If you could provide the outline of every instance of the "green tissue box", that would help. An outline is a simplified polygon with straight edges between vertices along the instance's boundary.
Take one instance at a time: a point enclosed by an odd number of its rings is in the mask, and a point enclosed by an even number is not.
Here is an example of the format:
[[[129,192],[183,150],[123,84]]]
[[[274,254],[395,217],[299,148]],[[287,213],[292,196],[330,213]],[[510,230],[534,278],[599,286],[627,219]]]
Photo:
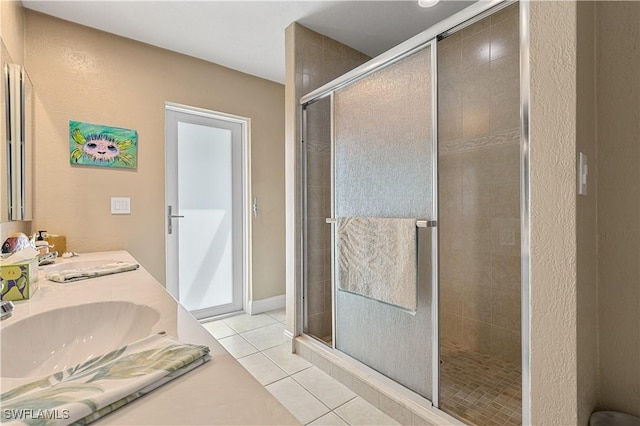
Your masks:
[[[0,266],[0,300],[9,300],[13,301],[27,299],[33,296],[38,287],[38,258],[19,263]]]

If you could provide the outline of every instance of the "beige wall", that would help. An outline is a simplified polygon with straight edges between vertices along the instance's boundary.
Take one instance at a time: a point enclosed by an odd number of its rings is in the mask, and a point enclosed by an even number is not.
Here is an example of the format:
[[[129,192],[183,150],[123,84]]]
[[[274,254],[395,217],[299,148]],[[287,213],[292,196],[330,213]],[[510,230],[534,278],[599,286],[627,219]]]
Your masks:
[[[25,16],[24,9],[19,1],[9,0],[0,2],[0,34],[10,54],[13,63],[24,64],[24,54]]]
[[[11,63],[24,64],[24,10],[18,1],[0,1],[0,35],[11,57]],[[7,236],[15,232],[19,232],[30,233],[30,222],[16,221],[12,222],[0,223],[0,243],[4,242]]]
[[[533,424],[587,424],[589,414],[596,409],[617,410],[640,416],[640,269],[637,264],[640,253],[640,150],[640,80],[637,71],[640,66],[640,3],[634,2],[532,2],[531,33],[532,105],[531,109],[532,191],[532,335],[531,339]],[[585,197],[575,195],[575,162],[578,151],[589,157],[589,194]]]
[[[164,104],[168,101],[249,117],[252,125],[252,193],[259,199],[260,211],[253,223],[253,300],[284,294],[284,89],[282,85],[244,74],[207,62],[64,21],[31,11],[26,11],[26,65],[36,92],[35,202],[34,227],[67,236],[67,247],[75,252],[126,249],[162,283],[165,277],[164,126]],[[134,129],[139,133],[138,170],[70,167],[68,125],[69,119]],[[111,196],[131,196],[132,215],[110,215]]]
[[[589,163],[588,196],[576,196],[577,275],[577,388],[578,398],[577,417],[579,425],[586,425],[590,414],[597,404],[598,390],[597,276],[597,211],[598,193],[597,186],[598,176],[596,138],[596,127],[595,34],[595,2],[577,2],[577,60],[576,81],[577,87],[576,100],[577,104],[576,149],[586,155]]]
[[[598,173],[597,190],[598,195],[597,220],[599,237],[598,256],[598,295],[600,370],[600,408],[619,410],[640,416],[640,269],[638,260],[640,256],[640,139],[640,2],[598,2],[597,7],[597,56],[598,66],[597,83],[598,87],[597,106]]]
[[[531,300],[531,326],[530,349],[531,375],[531,423],[537,425],[577,425],[576,296],[576,187],[575,175],[576,139],[576,42],[577,24],[575,1],[558,2],[536,1],[530,3],[530,73],[531,106],[530,110],[531,248],[530,294]]]
[[[439,219],[440,251],[440,322],[442,339],[520,365],[521,357],[520,308],[521,288],[520,269],[520,191],[519,44],[518,5],[515,4],[446,38],[438,44],[439,185],[440,189]],[[469,55],[477,46],[488,46],[484,55]]]

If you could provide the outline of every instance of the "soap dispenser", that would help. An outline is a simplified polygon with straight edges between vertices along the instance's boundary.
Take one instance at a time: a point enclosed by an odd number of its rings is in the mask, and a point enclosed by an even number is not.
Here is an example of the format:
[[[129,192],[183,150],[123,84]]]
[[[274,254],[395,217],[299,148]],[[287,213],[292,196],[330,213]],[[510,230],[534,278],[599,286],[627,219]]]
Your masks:
[[[45,230],[40,230],[42,231],[37,231],[39,235],[36,239],[35,245],[37,250],[39,251],[39,255],[41,256],[47,254],[49,251],[49,244],[45,239],[44,241],[43,233],[48,232]]]

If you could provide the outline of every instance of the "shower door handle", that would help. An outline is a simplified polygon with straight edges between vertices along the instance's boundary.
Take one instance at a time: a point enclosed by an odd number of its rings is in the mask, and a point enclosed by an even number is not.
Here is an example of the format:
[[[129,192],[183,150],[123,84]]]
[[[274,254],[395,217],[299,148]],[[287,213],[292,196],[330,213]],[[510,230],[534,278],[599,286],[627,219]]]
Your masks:
[[[172,219],[184,218],[184,216],[182,215],[173,215],[172,212],[172,207],[170,204],[167,209],[167,228],[168,234],[172,234]]]

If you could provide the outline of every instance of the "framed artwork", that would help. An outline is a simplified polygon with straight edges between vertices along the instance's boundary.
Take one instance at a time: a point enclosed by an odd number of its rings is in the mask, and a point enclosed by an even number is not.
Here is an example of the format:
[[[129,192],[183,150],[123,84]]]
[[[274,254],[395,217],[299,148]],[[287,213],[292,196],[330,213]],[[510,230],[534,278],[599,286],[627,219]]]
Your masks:
[[[137,168],[137,151],[138,137],[136,129],[134,130],[69,120],[70,164],[77,165],[97,166],[115,168]]]

